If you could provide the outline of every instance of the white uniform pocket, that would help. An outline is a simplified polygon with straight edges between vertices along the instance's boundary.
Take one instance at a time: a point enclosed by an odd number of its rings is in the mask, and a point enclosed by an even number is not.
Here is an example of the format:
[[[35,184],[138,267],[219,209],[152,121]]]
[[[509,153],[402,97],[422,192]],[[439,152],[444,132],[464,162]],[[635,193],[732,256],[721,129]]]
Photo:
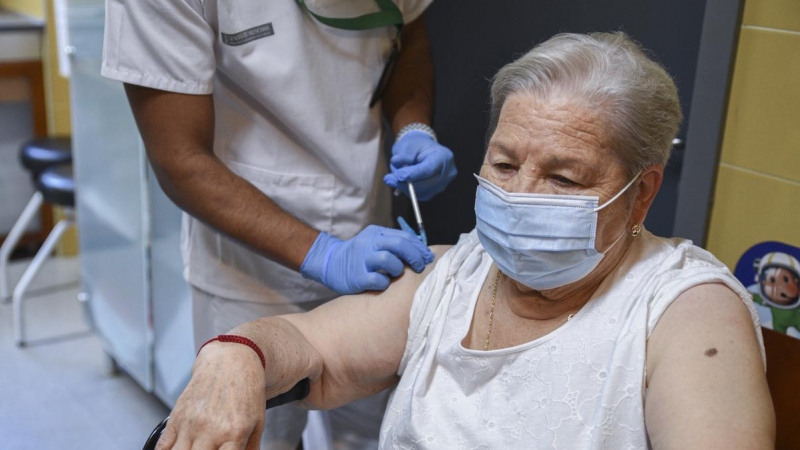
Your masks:
[[[303,278],[300,273],[279,264],[255,252],[245,245],[217,232],[201,222],[191,219],[191,227],[185,230],[188,234],[188,248],[185,255],[188,266],[188,281],[193,285],[212,294],[231,299],[276,304],[325,300],[334,297],[334,293],[319,283]],[[314,228],[323,231],[330,232],[332,225],[335,178],[331,175],[304,175],[282,174],[230,161],[225,161],[227,166],[270,198],[285,211]]]
[[[334,190],[336,183],[335,176],[328,174],[284,174],[232,161],[226,159],[225,163],[232,171],[252,184],[285,211],[313,228],[330,233],[333,217]]]

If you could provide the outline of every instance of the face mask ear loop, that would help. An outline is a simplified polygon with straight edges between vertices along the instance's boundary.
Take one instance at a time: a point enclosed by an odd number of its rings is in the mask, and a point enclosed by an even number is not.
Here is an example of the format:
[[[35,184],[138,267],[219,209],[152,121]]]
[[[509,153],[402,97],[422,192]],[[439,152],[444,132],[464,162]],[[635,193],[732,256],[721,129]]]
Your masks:
[[[642,172],[641,169],[632,180],[620,191],[614,196],[605,203],[590,211],[593,212],[597,212],[601,210],[606,207],[620,197],[624,193],[633,185],[635,181],[637,181]]]
[[[615,241],[607,248],[601,253],[604,255],[608,253],[622,238],[625,234],[626,234],[624,230],[623,231]]]

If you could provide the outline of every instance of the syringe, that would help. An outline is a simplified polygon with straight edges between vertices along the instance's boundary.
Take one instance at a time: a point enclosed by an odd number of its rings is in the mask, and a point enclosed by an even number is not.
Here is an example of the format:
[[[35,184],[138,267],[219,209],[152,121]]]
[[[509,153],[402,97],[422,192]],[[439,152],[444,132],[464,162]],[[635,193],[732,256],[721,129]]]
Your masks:
[[[427,245],[427,237],[421,215],[417,198],[413,184],[410,182],[408,182],[408,187],[413,209],[418,227],[420,237],[423,243],[423,244]]]

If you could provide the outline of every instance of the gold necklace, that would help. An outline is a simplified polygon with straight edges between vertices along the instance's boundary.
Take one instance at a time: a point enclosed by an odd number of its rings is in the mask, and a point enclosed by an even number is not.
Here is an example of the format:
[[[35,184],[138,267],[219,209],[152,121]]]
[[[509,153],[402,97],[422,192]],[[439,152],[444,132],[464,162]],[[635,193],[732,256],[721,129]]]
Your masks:
[[[497,270],[493,285],[492,296],[492,300],[489,319],[489,324],[484,349],[486,352],[488,349],[493,326],[493,316],[495,307],[498,284],[501,271]]]
[[[502,271],[498,270],[495,277],[493,284],[492,295],[492,301],[490,310],[489,323],[488,330],[485,342],[484,351],[488,351],[491,336],[493,327],[493,317],[495,308],[496,300],[496,296],[500,275]],[[574,317],[575,313],[573,313],[568,315],[567,321],[570,321]]]

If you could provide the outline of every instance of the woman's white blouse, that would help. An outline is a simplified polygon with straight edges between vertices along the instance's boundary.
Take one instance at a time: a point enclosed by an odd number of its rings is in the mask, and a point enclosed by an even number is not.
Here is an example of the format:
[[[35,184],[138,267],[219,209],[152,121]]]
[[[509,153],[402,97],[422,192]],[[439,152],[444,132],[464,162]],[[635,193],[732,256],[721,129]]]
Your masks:
[[[648,440],[644,422],[646,342],[662,314],[678,295],[696,285],[720,281],[734,290],[749,309],[762,349],[759,321],[749,294],[721,262],[687,240],[658,238],[645,231],[636,239],[616,271],[609,275],[589,302],[571,320],[549,334],[525,344],[501,350],[481,351],[467,349],[460,345],[469,329],[478,295],[493,262],[473,232],[464,236],[441,260],[416,293],[411,312],[408,342],[398,373],[402,376],[386,411],[381,432],[381,449],[451,449],[455,450],[522,449],[648,449]]]

